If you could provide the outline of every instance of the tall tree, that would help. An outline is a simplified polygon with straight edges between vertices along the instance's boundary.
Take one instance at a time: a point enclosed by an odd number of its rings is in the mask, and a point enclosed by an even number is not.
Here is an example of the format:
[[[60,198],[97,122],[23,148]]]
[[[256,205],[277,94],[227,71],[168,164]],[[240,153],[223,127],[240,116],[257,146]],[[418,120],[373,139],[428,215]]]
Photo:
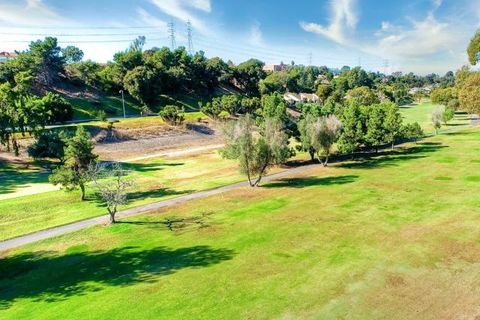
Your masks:
[[[70,64],[78,62],[82,60],[84,55],[83,51],[77,47],[71,45],[61,49],[62,56],[67,64]]]
[[[331,153],[333,145],[337,140],[339,136],[341,128],[341,123],[335,115],[330,115],[323,117],[317,118],[317,120],[311,123],[308,127],[308,131],[312,148],[316,150],[318,159],[324,166],[328,166],[329,157]],[[321,155],[324,155],[325,159],[322,161]]]
[[[291,154],[288,144],[288,137],[283,131],[282,123],[277,119],[266,119],[263,127],[260,132],[253,118],[248,114],[244,116],[240,116],[238,120],[230,123],[225,128],[225,146],[221,152],[222,156],[229,159],[235,159],[239,161],[240,171],[247,176],[250,186],[254,187],[258,186],[269,167],[285,162]]]
[[[477,31],[474,36],[471,40],[469,45],[467,49],[467,53],[469,58],[469,62],[473,65],[476,65],[478,62],[480,51],[480,31]]]
[[[65,163],[61,166],[53,171],[49,178],[50,182],[56,185],[61,184],[66,190],[71,190],[79,188],[81,192],[81,200],[85,200],[85,185],[89,178],[88,174],[89,166],[96,161],[97,157],[93,152],[94,145],[88,132],[84,128],[83,126],[78,126],[75,135],[67,141],[67,145],[65,151]]]

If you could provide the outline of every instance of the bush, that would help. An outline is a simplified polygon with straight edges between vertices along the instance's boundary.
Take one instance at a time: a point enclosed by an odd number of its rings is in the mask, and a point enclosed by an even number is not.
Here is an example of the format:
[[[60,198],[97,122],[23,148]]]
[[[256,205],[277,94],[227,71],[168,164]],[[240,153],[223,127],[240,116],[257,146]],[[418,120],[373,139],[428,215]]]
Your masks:
[[[39,135],[34,143],[28,147],[28,152],[29,156],[35,159],[49,158],[58,159],[62,164],[64,159],[64,155],[65,141],[67,140],[67,136],[63,131],[59,133],[54,131],[44,131]]]
[[[159,116],[167,123],[171,125],[177,125],[182,124],[185,118],[184,116],[184,112],[183,108],[180,108],[174,105],[167,105],[159,112]]]
[[[107,121],[107,115],[105,111],[103,110],[98,110],[97,113],[97,117],[99,121],[103,121],[103,122]]]
[[[49,117],[48,122],[50,123],[61,122],[65,122],[73,119],[73,108],[71,104],[66,100],[57,94],[49,92],[40,100],[44,107],[49,113]]]

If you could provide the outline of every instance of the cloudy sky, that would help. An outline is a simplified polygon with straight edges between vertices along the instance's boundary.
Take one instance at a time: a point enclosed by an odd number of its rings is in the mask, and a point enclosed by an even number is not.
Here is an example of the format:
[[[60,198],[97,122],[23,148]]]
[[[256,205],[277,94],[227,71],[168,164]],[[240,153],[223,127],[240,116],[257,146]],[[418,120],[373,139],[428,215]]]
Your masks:
[[[0,51],[24,50],[30,41],[50,35],[57,37],[62,45],[73,44],[84,50],[85,57],[102,62],[110,60],[114,52],[125,49],[131,40],[140,35],[146,35],[148,47],[170,46],[168,23],[174,23],[176,45],[187,46],[187,20],[192,24],[194,50],[204,50],[208,56],[218,56],[238,62],[254,57],[269,63],[289,62],[293,60],[298,64],[326,65],[331,67],[352,66],[360,65],[369,70],[392,71],[412,71],[423,74],[432,72],[443,73],[449,70],[454,70],[466,62],[465,48],[480,22],[480,0],[295,0],[92,0],[0,0]]]

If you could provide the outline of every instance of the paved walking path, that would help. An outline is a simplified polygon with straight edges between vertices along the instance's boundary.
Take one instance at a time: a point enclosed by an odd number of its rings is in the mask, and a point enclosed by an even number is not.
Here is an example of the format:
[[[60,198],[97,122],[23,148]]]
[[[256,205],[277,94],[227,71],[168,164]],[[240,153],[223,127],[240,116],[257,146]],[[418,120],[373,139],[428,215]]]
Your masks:
[[[0,251],[12,249],[27,244],[61,235],[90,227],[96,225],[108,222],[108,216],[101,216],[80,221],[65,225],[47,229],[11,239],[0,242]],[[129,209],[118,213],[117,216],[120,219],[133,216],[163,208],[169,207],[196,199],[199,199],[226,192],[233,189],[249,186],[247,182],[241,182],[209,190],[196,192],[182,196],[149,204],[142,206]],[[266,182],[278,179],[308,170],[322,165],[318,164],[311,164],[290,169],[264,177],[262,181]]]

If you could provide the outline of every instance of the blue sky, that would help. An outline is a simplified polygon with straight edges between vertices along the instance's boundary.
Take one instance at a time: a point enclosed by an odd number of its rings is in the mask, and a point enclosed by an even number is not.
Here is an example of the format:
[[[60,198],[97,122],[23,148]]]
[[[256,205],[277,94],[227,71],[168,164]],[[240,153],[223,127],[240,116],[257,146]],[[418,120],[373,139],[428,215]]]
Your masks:
[[[465,47],[480,23],[480,0],[309,0],[122,0],[85,0],[81,1],[53,0],[0,0],[0,51],[25,49],[30,41],[49,35],[57,36],[62,45],[73,44],[84,50],[86,58],[104,62],[110,60],[114,52],[125,49],[130,41],[138,35],[145,35],[147,39],[146,47],[170,45],[167,23],[174,22],[177,45],[186,45],[186,22],[191,21],[193,28],[193,42],[195,50],[204,50],[208,56],[218,56],[238,63],[253,56],[268,63],[289,62],[293,60],[298,64],[308,64],[311,60],[313,64],[334,67],[361,65],[370,70],[391,71],[411,71],[423,74],[431,72],[443,73],[449,70],[454,70],[466,63]]]

